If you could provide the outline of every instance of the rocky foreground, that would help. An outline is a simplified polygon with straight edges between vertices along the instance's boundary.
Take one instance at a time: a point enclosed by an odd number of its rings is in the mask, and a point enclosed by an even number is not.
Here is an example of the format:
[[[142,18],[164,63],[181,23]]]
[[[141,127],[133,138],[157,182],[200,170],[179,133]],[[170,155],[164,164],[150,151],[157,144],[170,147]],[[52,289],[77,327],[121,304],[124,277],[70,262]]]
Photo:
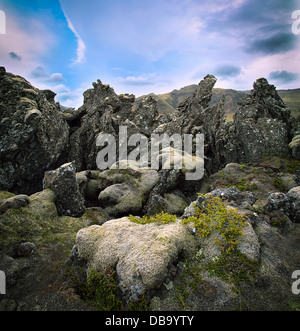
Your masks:
[[[116,95],[113,89],[99,81],[84,93],[84,105],[77,110],[62,110],[52,91],[39,91],[23,78],[6,72],[5,68],[0,68],[0,238],[0,269],[6,273],[7,295],[0,295],[0,310],[200,310],[298,310],[300,305],[299,297],[292,292],[293,272],[300,269],[300,128],[274,87],[262,78],[255,81],[253,91],[240,102],[233,123],[226,123],[223,97],[217,104],[209,105],[216,78],[209,75],[204,78],[193,95],[180,104],[175,115],[160,114],[155,100],[151,97],[144,98],[136,107],[134,95]],[[141,168],[131,160],[127,169],[98,170],[95,162],[100,148],[95,144],[100,133],[112,134],[117,141],[120,126],[127,126],[128,135],[139,133],[149,138],[153,133],[205,135],[205,175],[201,180],[187,181],[185,175],[190,169],[155,170],[147,167]],[[175,156],[182,151],[173,150]]]

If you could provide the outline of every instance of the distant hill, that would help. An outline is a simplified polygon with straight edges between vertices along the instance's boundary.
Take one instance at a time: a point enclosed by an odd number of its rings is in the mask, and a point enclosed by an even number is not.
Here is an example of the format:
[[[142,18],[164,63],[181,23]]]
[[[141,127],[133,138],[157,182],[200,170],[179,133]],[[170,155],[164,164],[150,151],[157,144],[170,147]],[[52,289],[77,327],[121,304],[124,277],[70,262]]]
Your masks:
[[[300,118],[300,87],[299,89],[285,90],[279,90],[278,92],[281,97],[291,110],[292,111],[292,115],[297,118]]]
[[[179,90],[174,90],[171,92],[164,94],[157,95],[153,94],[148,94],[157,100],[158,104],[159,112],[163,114],[170,114],[174,113],[179,104],[183,101],[188,97],[193,94],[197,87],[197,85],[191,85],[183,88]],[[251,92],[249,91],[240,91],[228,89],[215,88],[213,96],[210,104],[216,104],[223,94],[225,95],[225,109],[227,116],[227,120],[231,121],[236,110],[238,101]],[[295,89],[291,90],[278,90],[279,95],[291,110],[292,114],[295,118],[300,118],[300,89]],[[139,102],[144,96],[137,98],[137,102]]]

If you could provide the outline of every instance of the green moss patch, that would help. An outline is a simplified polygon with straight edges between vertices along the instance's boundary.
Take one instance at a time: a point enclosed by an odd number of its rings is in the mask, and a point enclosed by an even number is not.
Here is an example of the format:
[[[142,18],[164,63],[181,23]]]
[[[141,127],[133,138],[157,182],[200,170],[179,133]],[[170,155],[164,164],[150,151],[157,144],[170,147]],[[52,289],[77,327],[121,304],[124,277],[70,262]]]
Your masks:
[[[209,236],[213,231],[218,235],[215,239],[215,243],[220,245],[223,252],[229,253],[235,250],[239,243],[238,238],[243,235],[243,228],[248,225],[244,217],[238,213],[236,209],[227,207],[225,203],[218,197],[211,197],[210,199],[206,199],[204,195],[201,195],[204,201],[200,207],[196,205],[195,206],[196,215],[182,221],[184,224],[193,223],[197,231],[196,234],[202,238]]]
[[[144,225],[146,224],[150,224],[155,223],[159,225],[168,224],[174,222],[176,222],[177,218],[176,215],[171,215],[167,213],[161,212],[161,213],[154,216],[149,216],[137,217],[130,215],[129,218],[131,222]]]

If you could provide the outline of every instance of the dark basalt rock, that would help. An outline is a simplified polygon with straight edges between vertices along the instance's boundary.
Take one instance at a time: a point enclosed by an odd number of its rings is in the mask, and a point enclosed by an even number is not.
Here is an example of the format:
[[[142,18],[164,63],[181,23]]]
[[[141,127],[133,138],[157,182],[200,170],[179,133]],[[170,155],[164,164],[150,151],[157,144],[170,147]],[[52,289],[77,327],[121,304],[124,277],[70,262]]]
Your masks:
[[[75,165],[73,161],[73,163],[64,164],[59,168],[55,170],[46,172],[44,177],[43,184],[44,189],[50,189],[56,194],[55,202],[59,215],[75,217],[79,217],[82,216],[85,210],[84,200],[79,189],[79,186],[76,179]]]

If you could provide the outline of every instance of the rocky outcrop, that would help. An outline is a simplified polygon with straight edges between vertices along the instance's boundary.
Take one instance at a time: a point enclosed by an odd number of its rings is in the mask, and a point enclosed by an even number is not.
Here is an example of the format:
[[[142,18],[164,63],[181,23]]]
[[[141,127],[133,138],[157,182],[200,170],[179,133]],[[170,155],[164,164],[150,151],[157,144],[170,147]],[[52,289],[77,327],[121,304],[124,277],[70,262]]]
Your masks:
[[[205,137],[205,168],[208,175],[213,174],[230,162],[254,162],[260,160],[262,156],[268,154],[292,155],[297,158],[297,137],[291,142],[289,151],[288,145],[294,136],[296,128],[289,111],[278,95],[274,86],[268,84],[267,80],[261,78],[255,82],[252,94],[241,101],[233,123],[226,123],[223,97],[217,104],[210,106],[214,86],[217,80],[214,76],[208,75],[200,82],[193,94],[180,104],[176,114],[172,116],[159,114],[156,100],[150,96],[143,99],[137,106],[133,95],[117,95],[111,87],[103,84],[100,80],[84,93],[84,105],[77,110],[69,109],[62,112],[59,105],[54,102],[55,93],[49,90],[41,91],[34,88],[23,78],[9,74],[2,67],[1,94],[1,106],[4,110],[1,114],[1,130],[2,136],[1,145],[0,188],[23,193],[32,193],[41,189],[41,182],[45,171],[54,169],[64,163],[75,161],[76,171],[97,170],[96,159],[101,148],[95,144],[100,134],[112,134],[116,141],[116,154],[119,155],[119,126],[126,126],[128,137],[136,133],[149,137],[153,133],[162,135],[164,132],[170,136],[174,134],[190,134],[194,136],[202,133]],[[200,183],[186,183],[183,189],[184,193],[198,190]],[[193,152],[197,149],[194,143]],[[133,151],[131,146],[127,152]]]
[[[68,160],[75,160],[77,171],[86,170],[93,170],[97,169],[96,160],[100,148],[96,146],[96,140],[99,134],[112,134],[116,139],[118,147],[118,141],[119,127],[130,117],[135,99],[134,95],[120,95],[119,97],[109,85],[104,85],[99,79],[97,83],[93,83],[93,89],[87,90],[84,94],[84,105],[78,110],[77,114],[73,111],[68,120],[70,124],[72,132],[70,139],[69,146]],[[134,133],[140,132],[132,122],[132,126],[136,128]]]
[[[291,113],[279,96],[274,86],[269,84],[265,78],[260,78],[254,84],[254,88],[251,95],[239,102],[239,107],[235,115],[234,119],[235,141],[237,146],[240,146],[239,162],[257,162],[265,155],[282,155],[289,156],[289,151],[288,146],[293,137],[295,129],[295,120],[291,117]]]
[[[152,133],[158,126],[167,122],[170,120],[170,117],[167,115],[159,113],[158,108],[157,102],[151,95],[142,99],[138,104],[134,111],[130,113],[129,119],[138,127],[140,133],[149,137]]]
[[[71,132],[69,146],[68,160],[76,160],[76,171],[87,170],[93,170],[97,169],[96,160],[100,147],[96,146],[97,137],[101,134],[109,134],[113,135],[116,141],[116,150],[118,156],[119,154],[119,128],[126,125],[127,131],[127,136],[129,137],[134,134],[141,134],[149,137],[155,128],[168,119],[166,116],[162,116],[158,113],[157,102],[151,96],[142,100],[136,107],[135,103],[135,96],[126,94],[117,95],[113,89],[108,85],[104,85],[99,79],[97,83],[93,83],[93,89],[87,90],[84,94],[84,104],[78,111],[70,110],[66,111],[64,115],[71,128]],[[128,148],[128,155],[132,149]]]
[[[1,135],[0,148],[0,189],[4,190],[13,191],[17,193],[32,193],[41,190],[44,173],[56,164],[67,145],[69,136],[69,128],[57,107],[54,103],[47,100],[48,95],[35,88],[27,81],[23,78],[6,72],[2,66],[0,69],[0,131]]]
[[[257,80],[254,84],[254,88],[249,96],[247,96],[239,102],[239,107],[234,117],[234,123],[226,123],[226,118],[224,108],[224,98],[221,98],[217,104],[209,106],[213,92],[213,88],[217,80],[214,76],[208,75],[199,84],[193,95],[179,105],[177,113],[169,123],[156,129],[169,134],[177,133],[184,134],[188,133],[195,135],[201,133],[205,135],[205,167],[209,175],[213,174],[231,162],[258,162],[266,155],[272,155],[291,156],[289,149],[289,144],[293,138],[296,131],[296,122],[292,117],[290,111],[279,96],[274,86],[269,84],[267,80],[263,78]],[[290,146],[295,158],[297,154],[297,140],[296,136]]]
[[[173,116],[171,121],[157,128],[155,132],[160,133],[164,132],[170,135],[175,134],[192,134],[194,137],[198,134],[204,134],[205,138],[205,148],[204,153],[206,160],[205,167],[210,174],[217,171],[219,168],[225,161],[220,158],[222,146],[223,145],[219,142],[221,136],[224,141],[223,132],[225,129],[225,123],[224,98],[221,98],[217,105],[209,106],[213,93],[213,88],[217,81],[215,77],[211,75],[207,75],[199,84],[195,92],[185,101],[180,104],[178,108],[177,113]]]

